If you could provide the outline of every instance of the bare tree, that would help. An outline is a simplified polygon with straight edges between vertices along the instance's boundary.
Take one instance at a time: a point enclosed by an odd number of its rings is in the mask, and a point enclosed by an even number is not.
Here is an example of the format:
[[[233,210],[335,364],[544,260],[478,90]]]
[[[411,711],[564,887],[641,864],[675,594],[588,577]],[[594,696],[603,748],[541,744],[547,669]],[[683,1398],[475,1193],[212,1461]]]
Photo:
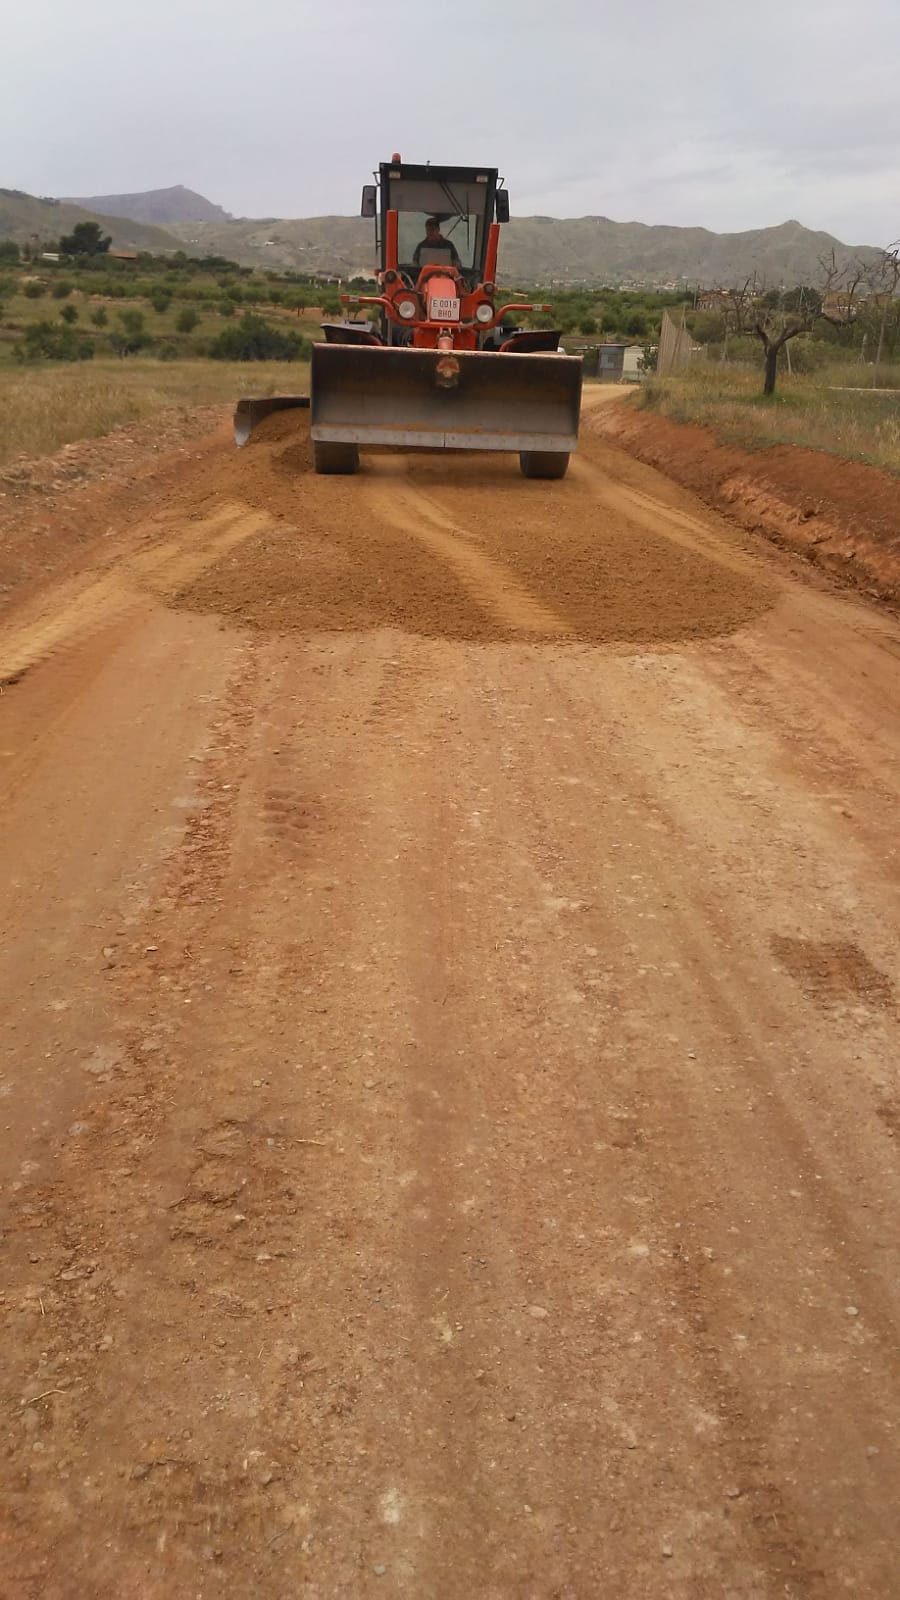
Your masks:
[[[864,263],[856,262],[846,267],[838,267],[833,250],[830,257],[820,258],[821,276],[815,290],[809,293],[805,304],[802,290],[796,309],[787,310],[782,302],[779,306],[766,306],[757,297],[750,314],[751,329],[763,345],[765,365],[763,394],[770,397],[775,391],[779,357],[782,349],[798,335],[810,332],[820,319],[839,327],[852,319],[858,307],[860,285],[865,281],[867,269]],[[833,300],[837,294],[840,299],[835,307]]]
[[[723,314],[730,331],[739,333],[748,331],[750,324],[750,314],[762,290],[756,272],[746,278],[742,285],[734,287],[726,291],[727,301]]]
[[[878,341],[872,380],[873,387],[877,385],[879,368],[882,359],[888,314],[895,307],[900,286],[900,239],[884,250],[872,269],[869,281],[877,304],[881,306]]]
[[[755,272],[745,278],[742,283],[720,291],[717,309],[723,324],[721,363],[725,364],[728,359],[729,340],[733,336],[750,333],[751,327],[751,313],[762,290]]]

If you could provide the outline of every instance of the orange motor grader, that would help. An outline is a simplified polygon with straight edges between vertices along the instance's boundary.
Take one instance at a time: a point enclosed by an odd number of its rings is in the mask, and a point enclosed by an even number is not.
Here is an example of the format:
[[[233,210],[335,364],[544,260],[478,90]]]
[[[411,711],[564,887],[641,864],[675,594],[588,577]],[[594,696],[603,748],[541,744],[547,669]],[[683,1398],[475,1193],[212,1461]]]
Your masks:
[[[562,478],[577,440],[582,378],[581,359],[558,354],[558,330],[519,330],[511,320],[517,313],[552,308],[518,303],[498,303],[496,283],[500,231],[509,216],[509,195],[498,183],[498,169],[407,164],[396,156],[379,167],[377,183],[363,189],[362,215],[375,219],[378,293],[343,302],[372,308],[371,320],[326,323],[312,353],[309,397],[289,396],[239,401],[235,416],[236,440],[243,445],[261,418],[283,407],[309,405],[314,467],[318,473],[352,473],[358,469],[360,446],[518,452],[522,474],[530,478]]]

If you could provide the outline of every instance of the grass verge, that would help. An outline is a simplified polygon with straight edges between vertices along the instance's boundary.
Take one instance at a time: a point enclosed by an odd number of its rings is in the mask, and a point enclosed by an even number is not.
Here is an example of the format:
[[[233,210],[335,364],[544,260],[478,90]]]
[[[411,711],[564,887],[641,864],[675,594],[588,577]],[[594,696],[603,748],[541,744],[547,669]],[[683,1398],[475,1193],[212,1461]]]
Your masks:
[[[812,376],[781,376],[776,394],[768,399],[761,394],[761,375],[758,371],[724,366],[700,365],[679,376],[649,378],[641,387],[637,404],[678,421],[709,425],[721,439],[755,450],[778,444],[792,444],[858,460],[900,474],[900,393],[858,388],[861,370],[858,366],[827,369]],[[886,368],[880,381],[886,383],[892,372]],[[893,384],[900,382],[900,373],[893,369]]]
[[[0,465],[19,455],[34,457],[52,454],[65,444],[106,434],[118,425],[143,421],[168,408],[230,403],[240,395],[266,396],[278,393],[307,393],[310,369],[306,363],[223,363],[208,361],[177,362],[133,359],[0,370]]]

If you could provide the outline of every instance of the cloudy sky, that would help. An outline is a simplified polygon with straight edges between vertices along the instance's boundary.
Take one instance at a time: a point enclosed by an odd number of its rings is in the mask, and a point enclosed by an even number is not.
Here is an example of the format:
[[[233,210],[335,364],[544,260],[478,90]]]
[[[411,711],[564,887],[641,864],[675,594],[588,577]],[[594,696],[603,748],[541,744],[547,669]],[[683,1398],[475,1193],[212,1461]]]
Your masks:
[[[900,0],[685,0],[607,0],[455,0],[449,5],[312,0],[32,0],[9,13],[3,29],[4,85],[0,103],[0,184],[42,194],[101,194],[186,184],[240,216],[352,214],[372,166],[398,148],[408,159],[498,164],[507,177],[516,214],[585,215],[736,230],[796,219],[853,243],[888,243],[900,236]]]

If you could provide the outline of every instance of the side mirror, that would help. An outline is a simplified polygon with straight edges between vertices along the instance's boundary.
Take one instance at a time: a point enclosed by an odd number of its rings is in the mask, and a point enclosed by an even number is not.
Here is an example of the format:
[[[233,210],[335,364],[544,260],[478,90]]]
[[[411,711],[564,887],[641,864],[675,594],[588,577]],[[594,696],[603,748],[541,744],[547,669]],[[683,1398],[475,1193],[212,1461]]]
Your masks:
[[[497,189],[495,198],[496,218],[498,223],[504,224],[509,222],[510,215],[509,204],[509,194],[507,190],[503,189]]]
[[[377,214],[377,192],[375,184],[363,186],[360,215],[364,218],[375,218]]]

